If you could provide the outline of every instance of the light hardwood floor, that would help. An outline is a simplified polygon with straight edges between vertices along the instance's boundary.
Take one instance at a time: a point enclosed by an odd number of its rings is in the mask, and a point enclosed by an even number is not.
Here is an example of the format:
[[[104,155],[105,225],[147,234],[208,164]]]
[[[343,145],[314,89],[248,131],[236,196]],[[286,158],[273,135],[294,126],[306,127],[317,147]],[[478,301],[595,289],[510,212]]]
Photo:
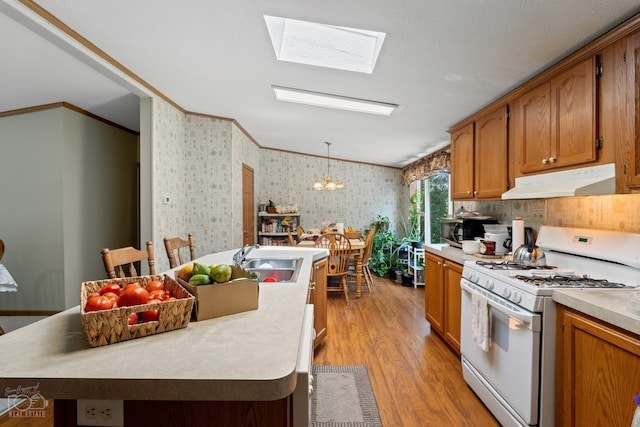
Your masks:
[[[404,287],[391,280],[374,276],[375,281],[371,295],[364,289],[361,298],[350,297],[351,304],[347,307],[341,294],[330,293],[328,299],[328,336],[316,350],[314,363],[318,365],[363,365],[367,367],[384,427],[471,426],[500,426],[495,419],[462,379],[460,360],[435,333],[430,333],[430,327],[424,316],[424,288]]]

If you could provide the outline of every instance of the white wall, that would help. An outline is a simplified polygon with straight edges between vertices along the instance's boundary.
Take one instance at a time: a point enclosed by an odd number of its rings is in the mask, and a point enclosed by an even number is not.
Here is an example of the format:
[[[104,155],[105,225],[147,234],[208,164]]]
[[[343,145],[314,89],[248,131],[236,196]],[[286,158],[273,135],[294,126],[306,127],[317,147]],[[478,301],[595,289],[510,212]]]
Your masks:
[[[105,276],[100,255],[101,247],[115,247],[131,244],[131,233],[135,226],[135,213],[131,206],[135,199],[135,175],[137,159],[137,136],[113,127],[64,107],[0,118],[0,237],[6,242],[7,252],[3,261],[20,287],[17,293],[0,293],[0,310],[61,310],[78,304],[81,281],[101,279]]]

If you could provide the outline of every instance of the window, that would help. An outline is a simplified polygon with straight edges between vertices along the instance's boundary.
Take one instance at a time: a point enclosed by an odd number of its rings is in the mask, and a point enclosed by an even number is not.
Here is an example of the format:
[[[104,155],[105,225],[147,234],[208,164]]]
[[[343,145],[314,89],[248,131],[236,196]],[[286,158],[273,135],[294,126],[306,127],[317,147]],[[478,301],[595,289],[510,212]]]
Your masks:
[[[441,232],[440,219],[449,216],[452,212],[452,204],[450,198],[450,174],[446,171],[440,171],[435,175],[422,181],[425,196],[424,199],[425,206],[424,210],[425,214],[425,234],[427,243],[441,243]]]

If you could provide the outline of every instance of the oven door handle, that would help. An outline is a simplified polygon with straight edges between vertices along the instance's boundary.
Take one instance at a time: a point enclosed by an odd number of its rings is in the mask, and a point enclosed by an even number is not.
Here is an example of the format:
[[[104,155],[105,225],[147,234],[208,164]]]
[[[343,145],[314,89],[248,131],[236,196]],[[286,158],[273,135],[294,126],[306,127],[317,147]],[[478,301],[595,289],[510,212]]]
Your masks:
[[[473,293],[477,294],[482,295],[487,299],[487,303],[494,308],[505,315],[516,319],[528,325],[534,326],[533,324],[535,320],[535,315],[528,315],[528,314],[516,311],[498,301],[494,301],[491,297],[483,294],[479,292],[471,286],[469,284],[466,280],[462,279],[460,283],[461,288],[467,292],[471,294]]]

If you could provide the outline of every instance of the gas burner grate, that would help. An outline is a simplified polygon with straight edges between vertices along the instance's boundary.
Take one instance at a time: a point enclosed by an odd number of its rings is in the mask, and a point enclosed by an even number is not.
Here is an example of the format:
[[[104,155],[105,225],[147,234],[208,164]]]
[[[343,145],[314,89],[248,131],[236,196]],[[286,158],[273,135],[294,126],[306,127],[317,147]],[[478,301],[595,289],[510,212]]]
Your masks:
[[[581,276],[573,275],[536,275],[534,274],[529,276],[523,275],[518,275],[512,276],[515,278],[536,286],[543,287],[583,288],[623,288],[627,286],[621,283],[610,282],[605,279],[595,279],[585,275]]]
[[[557,267],[551,266],[528,266],[521,263],[514,262],[510,261],[485,261],[477,260],[476,264],[484,267],[489,269],[498,270],[527,270],[542,269],[547,270],[554,269]]]

